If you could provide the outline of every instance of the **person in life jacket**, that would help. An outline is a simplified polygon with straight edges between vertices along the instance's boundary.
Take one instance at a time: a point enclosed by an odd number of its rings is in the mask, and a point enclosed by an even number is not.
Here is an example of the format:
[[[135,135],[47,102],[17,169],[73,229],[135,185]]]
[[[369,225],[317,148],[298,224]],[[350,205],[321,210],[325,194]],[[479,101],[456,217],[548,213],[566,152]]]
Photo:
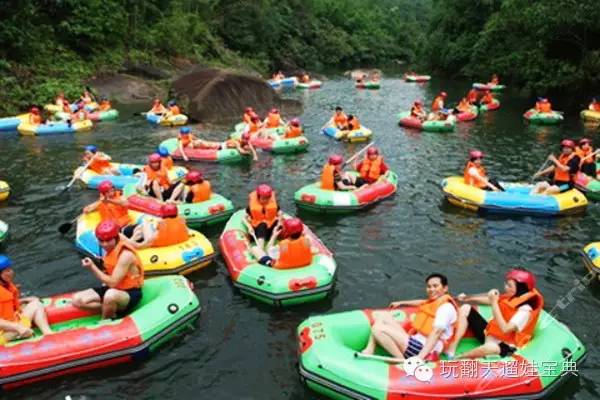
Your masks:
[[[253,108],[251,107],[246,107],[243,115],[242,120],[245,124],[249,124],[251,122],[251,118],[256,114]]]
[[[378,180],[380,176],[384,175],[389,169],[385,163],[377,148],[373,146],[368,148],[367,153],[365,157],[362,161],[355,165],[355,169],[359,172],[362,179],[369,184],[373,183]]]
[[[35,106],[32,106],[29,115],[29,120],[28,122],[32,125],[39,125],[43,123],[43,121],[39,108]]]
[[[14,275],[13,264],[9,257],[0,254],[0,346],[17,339],[33,337],[34,333],[32,329],[32,325],[37,326],[43,335],[48,335],[53,333],[48,321],[44,306],[38,298],[33,296],[25,297],[20,296],[19,285],[14,282]]]
[[[455,335],[446,352],[449,357],[453,357],[459,343],[468,328],[481,345],[465,353],[461,354],[456,358],[480,358],[491,355],[509,356],[529,342],[533,337],[536,325],[544,304],[544,298],[536,288],[536,280],[534,275],[525,269],[517,267],[509,270],[505,276],[504,293],[500,295],[497,289],[492,289],[485,295],[468,296],[463,293],[457,296],[457,300],[464,303],[459,309],[458,321]],[[492,310],[492,319],[488,322],[471,304],[490,305]]]
[[[71,107],[69,102],[65,99],[63,101],[63,107],[62,111],[65,113],[70,115],[71,113]]]
[[[167,110],[158,97],[153,98],[153,103],[151,109],[147,112],[153,114],[160,115],[164,114],[168,111]]]
[[[478,101],[479,95],[478,91],[474,89],[470,89],[467,95],[467,98],[470,104],[476,104]]]
[[[328,161],[324,166],[322,170],[320,182],[321,182],[321,189],[326,190],[355,190],[359,187],[367,183],[362,177],[351,174],[347,174],[342,171],[344,161],[341,155],[334,154],[334,155],[329,156]]]
[[[598,102],[596,98],[593,98],[591,102],[588,107],[589,110],[597,112],[600,112],[600,102]]]
[[[541,176],[553,174],[551,179],[552,183],[544,182],[537,183],[532,190],[530,194],[538,194],[551,195],[560,193],[573,188],[573,180],[580,168],[581,161],[575,152],[575,142],[566,138],[561,143],[561,153],[557,159],[552,153],[546,159],[553,165],[543,170],[538,172],[533,176],[536,178]]]
[[[379,72],[373,72],[370,79],[372,81],[370,82],[378,83],[380,81],[381,77]]]
[[[162,164],[162,159],[160,155],[155,152],[148,157],[148,164],[144,166],[144,170],[145,176],[140,183],[138,190],[151,196],[156,198],[161,201],[175,201],[173,196],[175,189],[182,183],[176,182],[171,182],[168,174],[169,170]]]
[[[551,104],[547,98],[544,98],[540,97],[536,103],[535,108],[536,111],[540,113],[548,113],[552,112],[552,108]]]
[[[283,74],[281,70],[277,71],[279,72],[273,74],[272,79],[275,80],[280,80],[285,79],[285,75]]]
[[[164,204],[162,207],[162,218],[144,218],[141,223],[135,227],[130,237],[125,236],[123,239],[135,249],[140,249],[172,246],[178,244],[186,242],[189,238],[189,231],[187,227],[185,219],[179,215],[177,206],[174,204]]]
[[[459,113],[462,112],[470,112],[471,110],[471,105],[466,97],[463,97],[460,101],[458,105],[457,104],[456,109]]]
[[[100,222],[95,231],[95,235],[104,252],[103,261],[104,271],[100,269],[92,259],[87,257],[81,261],[83,267],[87,268],[103,285],[75,293],[72,300],[73,306],[90,311],[101,311],[103,319],[116,318],[123,318],[139,303],[142,297],[142,288],[144,281],[144,273],[141,262],[134,248],[120,237],[118,222],[111,220]]]
[[[167,105],[168,107],[168,111],[166,112],[164,117],[167,118],[173,116],[180,115],[181,113],[180,107],[177,104],[175,100],[170,100]]]
[[[361,128],[361,126],[360,122],[357,117],[351,114],[348,117],[346,130],[348,131],[352,131],[357,130]]]
[[[436,354],[438,355],[445,351],[455,334],[458,315],[458,308],[456,303],[449,293],[447,278],[443,274],[433,273],[426,278],[426,287],[427,299],[392,302],[389,308],[395,308],[405,306],[412,306],[417,307],[417,311],[412,322],[412,328],[407,331],[393,316],[393,310],[387,311],[374,311],[373,316],[373,323],[369,340],[366,346],[362,351],[363,354],[374,354],[377,344],[384,348],[391,356],[401,360],[416,356],[423,360]]]
[[[77,110],[70,115],[70,122],[72,123],[89,119],[89,114],[87,110],[85,108],[85,104],[82,100],[77,103]]]
[[[256,239],[256,245],[260,248],[264,250],[265,242],[271,238],[273,231],[279,222],[282,216],[279,206],[277,202],[275,193],[269,185],[261,184],[257,186],[256,190],[250,193],[245,217],[243,221],[251,235]]]
[[[493,102],[494,101],[494,97],[493,96],[489,90],[486,90],[480,101],[480,105],[489,104]]]
[[[591,144],[591,140],[587,138],[583,138],[579,141],[579,145],[576,149],[575,152],[580,159],[580,171],[585,174],[591,177],[596,178],[596,156],[599,152],[594,150]]]
[[[210,199],[212,195],[212,190],[210,182],[204,179],[202,173],[196,170],[190,170],[186,175],[184,179],[183,184],[179,186],[173,197],[179,201],[182,201],[186,203],[198,203],[206,201]]]
[[[192,134],[190,127],[185,127],[180,128],[178,138],[178,149],[184,161],[190,161],[184,149],[192,149],[196,148],[205,149],[220,149],[220,143],[208,141],[203,140]]]
[[[111,166],[111,162],[112,160],[110,156],[102,152],[98,151],[97,146],[93,145],[86,145],[82,159],[85,165],[89,162],[87,169],[95,172],[100,175],[120,175],[120,171],[116,168]]]
[[[128,203],[126,199],[124,199],[119,191],[117,191],[111,181],[105,180],[98,185],[99,199],[83,208],[83,213],[87,214],[95,211],[99,212],[101,221],[112,220],[117,222],[122,229],[133,222],[129,214]]]
[[[342,107],[338,106],[335,109],[334,115],[331,118],[326,125],[326,126],[330,126],[338,128],[340,130],[346,130],[347,128],[348,122],[348,118],[344,112],[343,111]]]
[[[410,111],[412,117],[417,118],[422,121],[426,120],[427,115],[423,107],[423,103],[419,100],[418,100],[413,103],[413,104]]]
[[[88,91],[86,89],[80,97],[80,102],[81,100],[84,104],[85,105],[92,103],[94,100],[93,95]]]
[[[265,119],[264,118],[263,125],[267,128],[276,128],[284,124],[282,120],[278,109],[276,108],[272,108]],[[252,123],[252,118],[251,121]]]
[[[62,109],[66,100],[65,97],[64,92],[62,91],[60,91],[55,98],[55,105],[59,106]]]
[[[222,148],[234,148],[238,150],[242,155],[252,155],[253,161],[257,161],[258,159],[257,153],[255,149],[250,140],[251,136],[249,132],[243,132],[239,139],[235,139],[229,138],[231,139],[226,140],[222,146]]]
[[[465,184],[477,187],[484,190],[493,191],[504,191],[504,190],[497,180],[488,177],[485,169],[482,164],[482,160],[485,154],[478,150],[471,150],[469,153],[469,158],[465,166],[463,174]]]
[[[499,80],[499,76],[498,78],[497,74],[493,74],[489,83],[491,85],[498,85],[500,81]]]
[[[298,268],[310,265],[314,254],[318,252],[318,248],[312,246],[310,239],[303,233],[304,227],[302,221],[298,218],[284,219],[282,224],[277,225],[266,247],[266,251],[257,247],[252,247],[251,252],[260,264],[278,269],[287,269]],[[275,239],[280,239],[279,245],[274,246]]]
[[[445,92],[440,92],[434,99],[431,105],[431,110],[433,113],[437,113],[444,110],[445,108],[445,101],[447,97],[447,93]]]
[[[107,111],[112,109],[112,105],[110,101],[107,97],[103,96],[102,96],[98,107],[99,111]]]
[[[283,137],[286,138],[295,138],[303,135],[304,133],[299,119],[298,118],[294,118],[287,124],[285,132]]]
[[[300,81],[302,83],[307,83],[311,82],[311,78],[309,74],[305,72],[303,72],[300,76],[299,82]]]
[[[162,147],[158,147],[156,153],[160,155],[161,159],[161,165],[168,169],[166,170],[170,170],[175,167],[174,166],[174,161],[171,156],[169,152],[166,148]]]

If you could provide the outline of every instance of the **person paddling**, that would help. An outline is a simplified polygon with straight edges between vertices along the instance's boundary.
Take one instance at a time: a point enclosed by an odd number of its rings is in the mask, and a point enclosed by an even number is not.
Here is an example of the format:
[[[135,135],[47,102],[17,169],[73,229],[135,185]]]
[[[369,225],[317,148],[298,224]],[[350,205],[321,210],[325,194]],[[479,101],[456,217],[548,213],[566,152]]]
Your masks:
[[[573,181],[575,176],[579,170],[581,161],[575,152],[575,142],[569,139],[565,139],[561,141],[561,153],[557,159],[553,154],[548,156],[547,161],[551,162],[553,165],[535,174],[533,178],[552,174],[551,183],[545,182],[540,182],[535,185],[530,194],[538,194],[551,195],[560,193],[568,190],[573,187]]]
[[[366,184],[365,180],[359,176],[343,173],[342,169],[343,167],[344,161],[342,156],[335,154],[330,156],[329,157],[327,162],[323,167],[320,181],[320,185],[323,190],[356,190],[357,188]]]
[[[469,185],[485,190],[494,191],[504,191],[504,190],[497,180],[488,177],[485,169],[483,166],[482,162],[484,155],[480,150],[471,150],[469,153],[469,158],[464,169],[464,182]]]
[[[368,147],[366,155],[362,161],[355,165],[355,169],[360,173],[360,177],[367,183],[370,184],[375,182],[388,171],[388,168],[379,152],[378,147]]]
[[[576,148],[575,152],[580,159],[580,171],[585,174],[591,177],[596,178],[596,156],[597,152],[595,152],[591,144],[591,139],[586,138],[582,138],[579,142]]]

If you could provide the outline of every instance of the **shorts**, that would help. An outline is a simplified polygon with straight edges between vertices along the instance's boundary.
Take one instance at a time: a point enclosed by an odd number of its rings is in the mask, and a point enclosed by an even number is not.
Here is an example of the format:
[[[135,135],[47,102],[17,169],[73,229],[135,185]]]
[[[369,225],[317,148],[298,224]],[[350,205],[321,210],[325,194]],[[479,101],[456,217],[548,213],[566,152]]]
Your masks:
[[[133,310],[137,305],[140,301],[142,297],[142,292],[140,288],[132,288],[134,289],[121,290],[125,292],[130,296],[130,300],[126,307],[122,310],[118,310],[116,314],[117,318],[123,318]],[[98,287],[91,288],[99,295],[102,301],[106,292],[106,291],[110,289],[108,286],[102,286]]]
[[[581,167],[581,172],[582,172],[587,175],[595,178],[596,176],[596,164],[592,162],[593,163],[584,163]]]
[[[177,187],[178,183],[173,183],[175,184],[171,184],[168,188],[160,188],[162,189],[161,193],[163,198],[163,200],[170,198],[172,194],[176,187]],[[153,181],[146,186],[146,189],[149,195],[156,198],[157,197],[152,188],[152,185]]]
[[[572,189],[573,187],[571,182],[558,181],[554,181],[553,185],[558,186],[561,193],[566,191]]]
[[[467,318],[468,323],[468,327],[475,337],[481,344],[485,343],[485,329],[487,328],[488,322],[483,318],[479,312],[472,307]],[[517,349],[503,342],[499,342],[500,352],[500,356],[505,357],[515,352]]]
[[[267,266],[272,267],[274,262],[273,258],[267,255],[266,255],[262,257],[261,258],[258,262],[263,265]]]
[[[424,344],[422,343],[413,336],[409,336],[408,346],[404,352],[404,357],[407,359],[411,357],[417,356],[423,348]]]
[[[31,320],[28,318],[21,315],[17,315],[18,321],[15,321],[19,324],[27,328],[31,328],[32,324]],[[0,345],[3,345],[9,341],[7,339],[4,335],[4,331],[0,329]]]
[[[271,226],[267,226],[266,222],[261,222],[258,226],[254,227],[255,235],[257,238],[261,238],[265,240],[271,239],[270,238],[273,232],[276,222],[274,222]]]

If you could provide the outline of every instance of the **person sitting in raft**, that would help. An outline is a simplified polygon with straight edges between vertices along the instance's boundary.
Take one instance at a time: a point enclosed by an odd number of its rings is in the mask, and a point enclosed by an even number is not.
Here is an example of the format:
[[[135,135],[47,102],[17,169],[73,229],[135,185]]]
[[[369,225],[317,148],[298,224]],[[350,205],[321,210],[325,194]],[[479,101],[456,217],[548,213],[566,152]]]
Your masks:
[[[478,91],[474,89],[470,89],[467,95],[467,98],[470,104],[477,104],[479,96],[479,95]]]
[[[152,108],[147,112],[149,113],[159,115],[164,115],[167,111],[167,110],[161,102],[159,98],[155,97],[153,100]]]
[[[254,147],[250,142],[251,136],[249,132],[243,132],[239,139],[231,139],[231,138],[226,141],[222,147],[229,148],[234,148],[238,150],[242,155],[252,155],[253,161],[257,161],[258,159],[257,153]]]
[[[329,126],[335,127],[340,130],[347,130],[348,118],[346,115],[343,111],[342,107],[338,106],[336,106],[334,114],[331,118],[326,125]]]
[[[464,180],[465,184],[477,187],[478,188],[489,191],[504,191],[504,190],[497,180],[488,177],[485,169],[482,164],[482,160],[484,155],[480,150],[471,150],[469,153],[469,158],[464,169]]]
[[[464,112],[470,112],[471,110],[471,105],[466,97],[463,97],[460,101],[456,108],[457,113]]]
[[[593,98],[589,106],[588,107],[589,110],[597,112],[600,112],[600,102],[598,102],[596,98]]]
[[[489,85],[494,85],[492,86],[498,85],[500,81],[499,80],[499,76],[498,78],[497,74],[493,74],[491,79],[489,83]]]
[[[112,109],[112,105],[110,101],[106,96],[102,96],[98,107],[99,111],[107,111]]]
[[[407,331],[402,326],[392,315],[393,311],[374,311],[373,316],[374,323],[371,328],[371,334],[367,344],[361,353],[370,355],[374,354],[377,344],[384,348],[391,356],[401,360],[416,356],[423,360],[429,357],[434,357],[445,351],[449,341],[453,336],[456,328],[458,308],[454,300],[449,294],[447,277],[441,274],[434,273],[425,278],[427,299],[392,302],[389,306],[393,309],[401,306],[414,306],[418,307],[411,329]]]
[[[250,251],[260,264],[277,269],[289,269],[307,266],[312,263],[313,255],[319,252],[318,248],[313,246],[309,238],[303,234],[303,222],[298,218],[284,219],[282,224],[277,225],[265,250],[258,247],[252,247]],[[277,246],[273,246],[275,239],[282,239]]]
[[[516,267],[510,270],[505,276],[504,293],[500,295],[497,289],[490,290],[487,295],[468,296],[462,293],[456,299],[462,302],[475,304],[490,305],[493,317],[488,323],[471,304],[463,304],[459,309],[458,321],[455,335],[446,352],[448,356],[452,358],[460,341],[464,336],[468,327],[480,344],[482,345],[456,357],[461,359],[470,358],[480,358],[491,355],[509,356],[532,339],[539,316],[544,304],[543,296],[535,289],[536,281],[535,276],[525,269]]]
[[[84,90],[83,94],[80,97],[80,102],[81,100],[84,104],[85,105],[92,103],[94,100],[93,96],[88,90]]]
[[[174,193],[174,198],[178,201],[189,203],[198,203],[206,201],[210,199],[212,195],[212,190],[210,182],[204,179],[202,173],[197,170],[190,170],[186,175],[183,182]]]
[[[263,123],[266,128],[276,128],[284,124],[283,123],[283,122],[278,109],[276,108],[272,108],[265,119],[264,119]]]
[[[55,98],[55,105],[59,106],[62,110],[64,107],[65,102],[69,103],[66,101],[65,96],[63,91],[60,91]]]
[[[242,120],[245,124],[249,124],[251,122],[251,118],[256,115],[255,111],[254,110],[252,107],[246,107],[244,112]]]
[[[594,150],[591,144],[591,140],[587,138],[583,138],[579,141],[579,145],[576,149],[575,152],[580,159],[580,171],[585,174],[591,177],[596,178],[596,156],[599,152]]]
[[[381,77],[379,73],[380,72],[374,72],[371,76],[371,82],[378,83],[380,81]]]
[[[141,262],[134,248],[120,237],[118,223],[112,220],[100,222],[94,232],[105,254],[102,258],[105,273],[88,257],[81,260],[82,266],[89,269],[104,285],[75,293],[72,300],[73,307],[91,311],[101,311],[102,319],[122,318],[128,314],[140,301],[142,297],[142,288],[144,281],[144,273]]]
[[[311,82],[311,78],[309,74],[305,72],[304,72],[300,75],[300,79],[299,79],[301,83],[307,83]]]
[[[278,223],[282,216],[274,191],[269,185],[261,184],[254,191],[249,194],[249,201],[244,220],[243,220],[249,231],[254,231],[253,235],[256,239],[256,244],[259,248],[264,249],[266,241],[270,239],[274,229]]]
[[[273,80],[280,80],[285,79],[285,75],[283,74],[281,70],[277,71],[279,72],[273,74],[272,79]]]
[[[299,119],[298,118],[294,118],[287,124],[286,129],[284,134],[284,138],[295,138],[303,135],[304,133]]]
[[[480,100],[480,105],[485,105],[493,103],[495,99],[494,98],[490,90],[485,90],[484,94]]]
[[[36,297],[31,296],[27,297],[20,297],[19,285],[14,283],[14,272],[11,259],[4,255],[0,255],[0,345],[4,345],[8,342],[18,339],[31,337],[35,334],[31,328],[33,323],[38,327],[43,335],[49,335],[53,333],[49,325],[47,315],[41,301]]]
[[[373,183],[378,180],[380,176],[384,175],[389,169],[385,163],[377,148],[373,146],[367,149],[367,153],[365,157],[362,161],[355,165],[355,169],[360,173],[360,177],[367,183],[369,184]]]
[[[434,99],[431,105],[431,111],[434,113],[438,113],[444,110],[445,108],[445,100],[447,97],[447,93],[445,92],[440,92]]]
[[[103,221],[111,220],[117,222],[120,228],[123,228],[133,223],[128,212],[128,204],[127,200],[123,198],[120,192],[116,190],[112,182],[107,180],[105,180],[98,185],[99,199],[83,208],[83,213],[87,214],[95,211],[99,211],[101,223]]]
[[[554,165],[536,173],[533,178],[536,178],[545,175],[553,174],[552,181],[552,185],[547,182],[540,182],[535,185],[530,194],[540,194],[551,195],[563,192],[572,188],[574,176],[578,173],[581,160],[575,152],[575,142],[566,138],[561,143],[561,153],[558,159],[552,154],[548,156],[548,160]]]
[[[329,157],[327,164],[324,165],[321,175],[321,189],[326,190],[339,190],[343,191],[350,190],[355,190],[366,183],[362,177],[357,177],[354,175],[342,173],[343,161],[342,156],[334,154]]]
[[[43,121],[39,108],[35,106],[33,106],[30,111],[29,116],[29,121],[28,119],[29,124],[34,125],[39,125],[43,123]]]
[[[77,109],[75,112],[71,113],[69,121],[72,123],[88,120],[89,118],[89,114],[87,110],[85,109],[85,105],[83,101],[79,101],[77,104]]]
[[[361,127],[360,121],[359,121],[357,117],[351,114],[348,117],[346,130],[350,131],[354,131],[360,129]]]
[[[145,173],[145,176],[140,183],[138,190],[151,196],[156,198],[161,201],[175,201],[173,196],[175,189],[182,183],[176,182],[171,182],[168,175],[168,170],[162,163],[162,159],[160,155],[155,152],[148,157],[148,164],[144,166],[143,172]]]
[[[164,116],[166,118],[173,116],[175,116],[181,114],[181,111],[175,100],[170,100],[167,105],[168,105],[168,109]]]
[[[258,115],[253,115],[250,122],[246,127],[244,130],[244,133],[249,133],[251,137],[260,134],[265,128],[262,123]]]
[[[162,218],[144,218],[141,223],[135,226],[130,238],[127,234],[121,238],[134,248],[137,249],[164,247],[170,246],[185,242],[189,239],[189,231],[187,227],[185,219],[179,215],[177,206],[174,204],[166,204],[162,206]]]
[[[552,112],[552,108],[551,104],[547,98],[542,98],[540,97],[536,103],[535,108],[536,111],[540,113],[548,113]]]
[[[89,163],[87,169],[95,172],[100,175],[120,175],[120,171],[118,169],[111,166],[111,157],[104,153],[99,151],[96,145],[87,145],[84,150],[84,153],[82,159],[85,164]]]
[[[412,117],[417,118],[422,121],[424,121],[427,117],[426,113],[423,107],[423,103],[418,100],[413,103],[413,105],[410,111]]]

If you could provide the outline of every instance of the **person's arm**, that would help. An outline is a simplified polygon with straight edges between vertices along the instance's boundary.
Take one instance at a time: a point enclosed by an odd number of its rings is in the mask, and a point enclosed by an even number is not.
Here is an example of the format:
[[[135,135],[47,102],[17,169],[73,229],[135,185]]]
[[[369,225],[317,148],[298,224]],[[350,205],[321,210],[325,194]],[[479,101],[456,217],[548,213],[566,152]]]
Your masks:
[[[491,289],[488,295],[492,310],[492,314],[499,327],[502,332],[507,333],[518,330],[517,326],[515,324],[505,320],[500,310],[499,303],[499,292],[495,289]]]
[[[489,299],[487,295],[467,295],[463,293],[461,293],[455,298],[459,301],[464,303],[468,303],[486,305],[490,305],[490,303]]]
[[[431,352],[435,347],[444,331],[444,329],[437,327],[433,327],[432,332],[428,335],[423,347],[417,356],[421,359],[425,359]]]
[[[560,163],[558,159],[553,155],[551,154],[548,158],[548,160],[552,162],[555,166],[554,167],[559,169],[565,172],[568,172],[570,169],[568,165],[564,165]]]
[[[189,160],[186,154],[185,155],[184,147],[181,140],[178,140],[178,146],[180,153],[185,161],[189,161]]]
[[[83,213],[87,214],[92,212],[96,211],[101,202],[100,200],[90,204],[83,208]]]
[[[547,175],[553,172],[555,168],[554,166],[551,166],[541,171],[537,172],[534,176],[534,177],[538,177],[543,175]]]
[[[254,147],[251,143],[248,143],[248,147],[249,147],[253,157],[253,161],[257,161],[258,159],[258,157],[256,151]]]
[[[135,258],[132,252],[125,250],[120,255],[112,274],[109,275],[100,270],[91,259],[86,257],[82,261],[82,265],[87,268],[104,284],[112,288],[122,281],[128,272],[129,266],[135,262]]]
[[[17,338],[26,337],[32,336],[33,332],[31,329],[24,326],[19,323],[15,322],[8,321],[0,318],[0,330],[9,332],[13,332],[17,333]]]
[[[402,306],[418,306],[422,304],[426,300],[420,299],[417,299],[413,300],[403,300],[397,301],[390,303],[389,307],[392,308],[396,308]]]
[[[109,203],[126,207],[128,206],[128,204],[127,200],[121,197],[122,198],[114,199],[106,198],[105,201],[107,201]]]
[[[501,191],[495,185],[491,184],[487,178],[483,176],[481,176],[476,168],[469,168],[468,173],[470,176],[477,180],[483,181],[485,183],[486,187],[488,187],[495,191]]]

